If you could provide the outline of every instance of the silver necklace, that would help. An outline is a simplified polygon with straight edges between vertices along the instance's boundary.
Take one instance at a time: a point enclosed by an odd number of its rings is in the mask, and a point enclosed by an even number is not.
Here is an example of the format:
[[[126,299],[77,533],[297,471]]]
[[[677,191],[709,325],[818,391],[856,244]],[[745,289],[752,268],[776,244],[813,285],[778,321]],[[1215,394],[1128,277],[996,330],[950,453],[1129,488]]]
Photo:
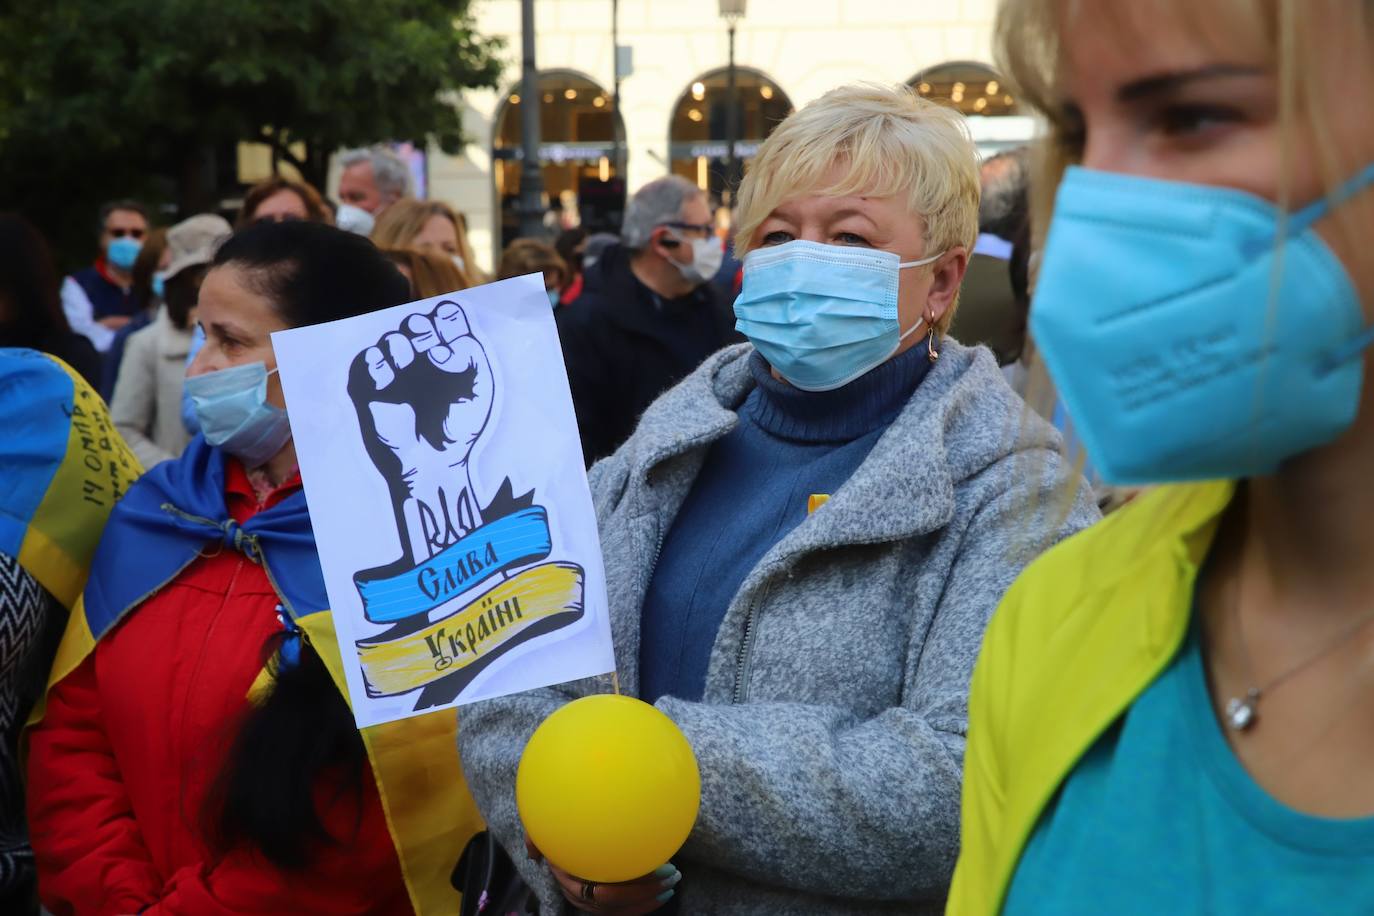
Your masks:
[[[1371,612],[1333,641],[1304,660],[1275,677],[1265,684],[1247,689],[1243,697],[1231,697],[1225,705],[1225,718],[1228,726],[1234,731],[1243,732],[1252,726],[1258,719],[1258,705],[1263,696],[1271,692],[1284,682],[1326,656],[1354,636],[1374,620],[1374,612]],[[1240,588],[1238,583],[1234,610],[1239,648],[1247,679],[1250,677],[1250,662],[1245,643],[1240,613]]]

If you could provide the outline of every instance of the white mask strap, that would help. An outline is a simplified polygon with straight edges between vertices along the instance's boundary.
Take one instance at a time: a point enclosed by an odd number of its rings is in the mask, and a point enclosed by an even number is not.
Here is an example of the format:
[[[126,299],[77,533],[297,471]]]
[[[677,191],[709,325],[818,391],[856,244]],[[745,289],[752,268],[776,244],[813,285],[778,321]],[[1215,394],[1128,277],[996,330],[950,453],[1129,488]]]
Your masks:
[[[932,263],[942,257],[945,252],[941,252],[923,259],[907,262],[903,262],[898,265],[899,269],[903,269],[922,266]],[[923,317],[909,329],[899,336],[899,344],[924,326],[928,331],[929,327]]]
[[[898,341],[900,343],[920,330],[927,331],[931,328],[926,322],[923,316],[911,328],[900,334]]]
[[[899,269],[903,269],[917,267],[932,263],[941,257],[947,252],[942,251],[934,255],[918,260],[906,262],[902,262],[898,264]]]

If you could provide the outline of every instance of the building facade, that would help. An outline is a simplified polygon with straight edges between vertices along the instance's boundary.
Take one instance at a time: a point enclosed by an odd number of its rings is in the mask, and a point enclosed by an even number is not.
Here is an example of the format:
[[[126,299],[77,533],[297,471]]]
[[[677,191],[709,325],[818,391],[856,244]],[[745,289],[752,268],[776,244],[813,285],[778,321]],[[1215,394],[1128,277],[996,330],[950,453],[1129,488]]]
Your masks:
[[[457,157],[431,150],[425,159],[427,195],[448,201],[466,214],[473,250],[491,266],[502,244],[514,233],[520,167],[520,105],[540,104],[542,173],[550,207],[549,228],[581,221],[595,229],[617,224],[624,194],[670,171],[686,176],[719,198],[727,185],[728,85],[729,35],[716,0],[618,0],[618,45],[629,50],[631,68],[620,79],[618,109],[614,103],[616,56],[612,35],[612,0],[536,0],[536,60],[540,73],[539,99],[520,98],[520,0],[478,0],[474,8],[479,31],[507,37],[506,84],[498,91],[467,92],[463,98],[469,146]],[[735,25],[737,161],[747,160],[772,127],[791,111],[838,85],[858,81],[908,84],[967,113],[972,133],[984,152],[1024,142],[1031,134],[1032,120],[1020,115],[990,64],[995,0],[908,0],[901,4],[871,0],[750,0]]]

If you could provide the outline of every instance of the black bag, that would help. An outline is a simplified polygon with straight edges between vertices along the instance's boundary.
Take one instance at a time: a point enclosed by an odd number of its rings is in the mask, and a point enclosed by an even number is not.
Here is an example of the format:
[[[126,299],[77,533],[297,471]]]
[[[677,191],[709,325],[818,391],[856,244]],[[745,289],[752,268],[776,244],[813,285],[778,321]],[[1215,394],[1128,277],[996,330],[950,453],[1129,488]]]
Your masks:
[[[452,874],[451,883],[462,895],[459,916],[538,916],[539,910],[537,897],[522,880],[511,859],[489,831],[482,831],[474,836],[466,846]]]

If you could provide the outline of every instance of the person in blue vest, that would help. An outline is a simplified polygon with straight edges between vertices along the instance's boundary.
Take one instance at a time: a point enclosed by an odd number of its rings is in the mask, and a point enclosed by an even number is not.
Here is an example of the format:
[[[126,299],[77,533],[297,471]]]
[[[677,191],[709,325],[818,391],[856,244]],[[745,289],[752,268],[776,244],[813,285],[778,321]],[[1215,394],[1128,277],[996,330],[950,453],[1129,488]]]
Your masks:
[[[117,332],[128,323],[139,310],[139,304],[134,294],[132,270],[149,230],[147,211],[140,202],[121,200],[105,204],[100,211],[100,252],[92,265],[69,276],[64,280],[61,291],[63,309],[73,330],[89,339],[100,352],[109,348]]]

